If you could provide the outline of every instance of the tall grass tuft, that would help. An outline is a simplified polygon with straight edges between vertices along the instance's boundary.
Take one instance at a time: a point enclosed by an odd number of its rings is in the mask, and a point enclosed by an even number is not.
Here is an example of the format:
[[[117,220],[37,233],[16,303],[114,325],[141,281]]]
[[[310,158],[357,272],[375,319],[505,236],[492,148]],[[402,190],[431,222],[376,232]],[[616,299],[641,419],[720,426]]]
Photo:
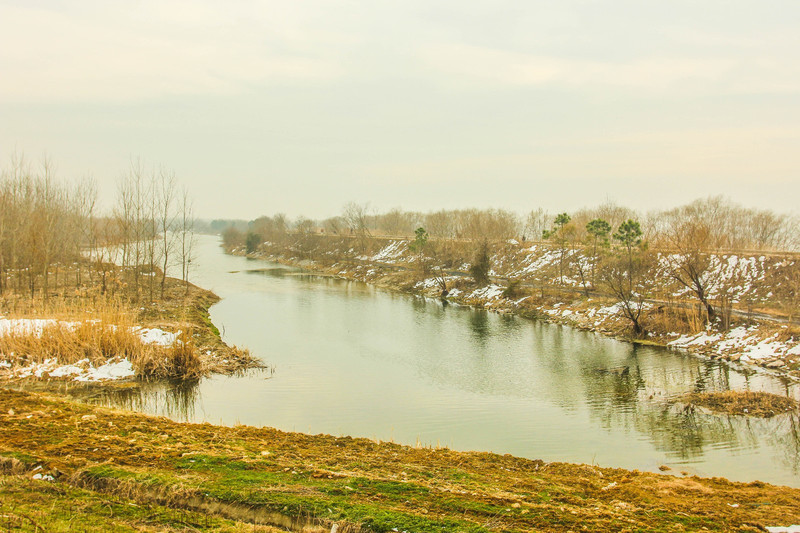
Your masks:
[[[139,355],[131,360],[132,364],[138,375],[144,378],[165,378],[196,379],[204,375],[204,366],[198,350],[193,340],[190,328],[183,328],[175,343],[170,346],[146,345],[150,349],[142,351]]]

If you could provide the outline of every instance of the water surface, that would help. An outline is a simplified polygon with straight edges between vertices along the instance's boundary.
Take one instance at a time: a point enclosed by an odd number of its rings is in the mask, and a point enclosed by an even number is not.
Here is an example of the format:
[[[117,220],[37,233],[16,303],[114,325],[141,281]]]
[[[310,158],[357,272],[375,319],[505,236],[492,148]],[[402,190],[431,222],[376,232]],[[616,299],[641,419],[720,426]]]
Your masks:
[[[223,254],[215,237],[200,237],[195,283],[214,291],[224,299],[210,313],[227,342],[246,347],[275,370],[236,377],[213,376],[192,387],[151,384],[139,392],[114,392],[103,401],[185,421],[270,426],[285,430],[367,437],[386,441],[506,453],[549,461],[569,461],[653,471],[661,465],[692,473],[800,486],[800,421],[795,413],[767,420],[699,414],[674,407],[666,400],[688,391],[740,389],[761,390],[798,397],[800,390],[788,381],[750,369],[740,369],[659,348],[637,346],[569,328],[388,292],[360,283],[317,276],[282,266]]]

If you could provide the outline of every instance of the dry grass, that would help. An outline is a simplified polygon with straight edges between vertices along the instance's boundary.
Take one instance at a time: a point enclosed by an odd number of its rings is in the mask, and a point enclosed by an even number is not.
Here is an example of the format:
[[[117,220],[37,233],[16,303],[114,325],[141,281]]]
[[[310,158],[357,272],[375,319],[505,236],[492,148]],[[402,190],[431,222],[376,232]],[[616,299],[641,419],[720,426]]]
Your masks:
[[[156,278],[142,275],[137,285],[131,282],[132,272],[113,265],[102,265],[106,281],[104,288],[101,274],[92,264],[55,266],[47,295],[38,290],[32,297],[18,273],[10,272],[6,289],[0,296],[0,317],[38,319],[76,324],[49,327],[39,336],[22,335],[0,338],[0,359],[26,366],[53,358],[61,365],[88,359],[94,366],[116,356],[126,357],[131,361],[138,378],[153,379],[164,377],[182,379],[194,379],[210,372],[233,373],[244,369],[262,366],[261,362],[244,350],[228,346],[222,341],[216,328],[209,319],[208,310],[219,298],[213,293],[173,278],[167,278],[163,299],[157,285],[151,295],[148,284]],[[133,329],[139,326],[180,333],[178,342],[168,347],[143,343]]]
[[[791,398],[763,392],[737,391],[726,391],[724,392],[690,393],[682,397],[682,401],[690,405],[695,405],[707,408],[713,412],[725,414],[742,414],[750,416],[767,418],[782,413],[798,409],[798,403]]]
[[[192,339],[192,334],[188,328],[183,328],[173,345],[167,347],[150,345],[144,345],[147,349],[141,351],[135,358],[131,359],[138,376],[149,378],[170,378],[197,379],[205,373],[204,366],[197,348]]]
[[[88,306],[73,302],[68,303],[63,300],[42,309],[32,315],[6,318],[33,318],[48,321],[41,328],[12,331],[0,337],[0,357],[15,366],[24,366],[55,360],[60,365],[74,364],[87,359],[93,366],[99,366],[116,357],[130,359],[138,378],[180,377],[194,379],[203,375],[203,365],[189,329],[184,327],[174,345],[166,346],[144,342],[137,333],[137,312],[132,307],[115,300],[107,300]]]

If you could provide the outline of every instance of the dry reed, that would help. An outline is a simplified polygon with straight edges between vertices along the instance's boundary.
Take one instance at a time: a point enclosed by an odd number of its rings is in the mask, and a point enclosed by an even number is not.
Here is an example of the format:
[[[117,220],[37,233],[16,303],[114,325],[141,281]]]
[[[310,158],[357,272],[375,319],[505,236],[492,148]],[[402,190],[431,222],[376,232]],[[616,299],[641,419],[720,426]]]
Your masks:
[[[798,409],[798,404],[794,399],[765,392],[737,391],[726,391],[722,392],[691,393],[684,396],[681,400],[690,405],[695,405],[707,408],[713,412],[727,414],[743,414],[751,416],[768,418],[781,413]]]
[[[132,308],[118,301],[111,300],[90,306],[81,304],[60,302],[34,314],[34,318],[39,319],[38,326],[19,327],[0,335],[0,359],[14,366],[25,366],[55,360],[60,365],[71,365],[87,359],[92,366],[99,366],[114,358],[125,358],[129,360],[139,378],[170,378],[195,379],[204,373],[204,367],[197,348],[192,340],[191,330],[183,329],[174,343],[166,345],[145,342],[137,333],[136,313]]]

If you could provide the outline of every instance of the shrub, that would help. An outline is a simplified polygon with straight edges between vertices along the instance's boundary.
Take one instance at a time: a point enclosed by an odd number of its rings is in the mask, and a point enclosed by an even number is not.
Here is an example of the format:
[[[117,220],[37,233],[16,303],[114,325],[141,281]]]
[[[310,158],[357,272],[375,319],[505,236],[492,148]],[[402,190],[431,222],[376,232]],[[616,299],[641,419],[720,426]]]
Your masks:
[[[488,242],[484,240],[479,247],[475,257],[475,259],[469,270],[470,274],[478,285],[485,285],[489,283],[489,274],[491,267],[491,262]]]

